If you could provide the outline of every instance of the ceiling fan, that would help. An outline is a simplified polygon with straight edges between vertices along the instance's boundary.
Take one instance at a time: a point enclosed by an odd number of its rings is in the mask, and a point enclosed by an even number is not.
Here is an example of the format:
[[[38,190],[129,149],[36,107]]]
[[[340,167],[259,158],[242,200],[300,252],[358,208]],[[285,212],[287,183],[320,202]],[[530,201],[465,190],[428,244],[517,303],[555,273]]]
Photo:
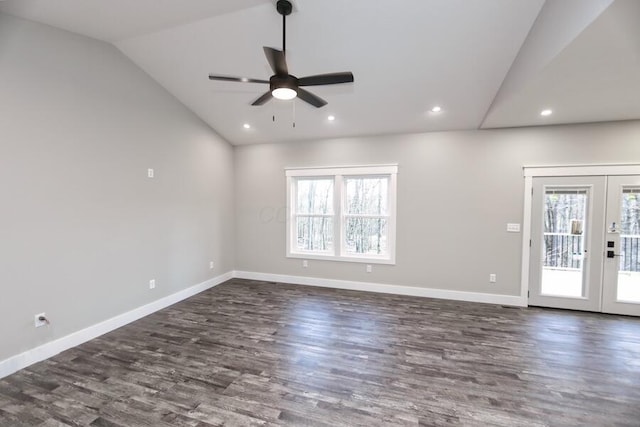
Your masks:
[[[250,105],[257,106],[262,105],[273,98],[288,100],[298,98],[318,108],[322,107],[328,103],[321,98],[302,88],[308,86],[328,85],[355,82],[352,72],[343,72],[315,75],[299,78],[289,73],[285,57],[286,47],[286,18],[292,11],[292,3],[288,0],[278,0],[276,6],[277,12],[283,16],[283,47],[282,51],[268,47],[263,47],[266,58],[275,74],[267,80],[209,74],[210,80],[252,83],[262,83],[270,85],[270,89]]]

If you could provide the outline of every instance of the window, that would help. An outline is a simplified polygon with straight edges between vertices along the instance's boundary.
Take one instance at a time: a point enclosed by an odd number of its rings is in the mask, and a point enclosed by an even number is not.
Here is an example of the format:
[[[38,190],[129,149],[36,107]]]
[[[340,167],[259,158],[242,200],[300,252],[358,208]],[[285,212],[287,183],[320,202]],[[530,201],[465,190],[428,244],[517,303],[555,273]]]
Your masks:
[[[287,257],[390,264],[395,264],[395,201],[397,165],[385,166],[353,167],[314,169],[291,169],[286,171],[287,181]]]
[[[296,245],[297,250],[331,254],[333,250],[334,211],[333,206],[333,190],[334,184],[333,179],[322,178],[318,179],[296,179],[296,202],[295,211]]]

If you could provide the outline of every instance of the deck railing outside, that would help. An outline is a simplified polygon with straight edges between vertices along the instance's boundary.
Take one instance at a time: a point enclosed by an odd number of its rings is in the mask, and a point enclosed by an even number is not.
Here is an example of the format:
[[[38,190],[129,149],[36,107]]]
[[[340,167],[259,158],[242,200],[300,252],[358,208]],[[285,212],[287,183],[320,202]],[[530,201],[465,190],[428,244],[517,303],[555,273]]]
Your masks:
[[[615,253],[622,253],[625,255],[620,258],[620,271],[640,272],[640,259],[639,255],[640,249],[640,235],[620,235],[620,249]]]
[[[545,252],[544,253],[544,268],[570,269],[581,269],[583,256],[583,235],[576,235],[565,233],[544,233]],[[625,254],[620,259],[620,271],[635,272],[640,272],[640,235],[620,235],[620,248],[614,248],[616,254]]]
[[[544,261],[544,267],[548,267],[562,269],[580,269],[582,264],[583,246],[583,235],[574,235],[566,233],[544,233],[544,242],[545,246]]]

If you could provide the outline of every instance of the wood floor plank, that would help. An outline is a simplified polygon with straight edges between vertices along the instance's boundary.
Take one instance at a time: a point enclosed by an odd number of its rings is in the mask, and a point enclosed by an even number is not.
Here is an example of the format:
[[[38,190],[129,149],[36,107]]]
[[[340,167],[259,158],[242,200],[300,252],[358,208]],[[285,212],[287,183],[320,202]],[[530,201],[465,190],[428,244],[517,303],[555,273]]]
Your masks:
[[[640,426],[640,318],[533,308],[526,309],[235,279],[0,380],[0,426],[194,426],[374,426],[381,425],[406,426]]]

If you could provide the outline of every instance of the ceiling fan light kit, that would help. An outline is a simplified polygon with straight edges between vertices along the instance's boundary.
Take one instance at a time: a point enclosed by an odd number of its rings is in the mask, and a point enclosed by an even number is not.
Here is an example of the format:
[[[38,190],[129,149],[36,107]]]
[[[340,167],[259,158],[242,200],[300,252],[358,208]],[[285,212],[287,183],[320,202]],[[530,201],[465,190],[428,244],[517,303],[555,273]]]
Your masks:
[[[286,17],[293,11],[292,3],[288,0],[277,0],[276,9],[283,17],[283,47],[282,51],[268,47],[263,48],[266,57],[274,73],[268,81],[260,79],[226,76],[210,74],[208,79],[212,80],[248,83],[269,83],[270,90],[259,97],[250,105],[257,106],[262,105],[273,98],[284,100],[291,100],[297,97],[317,108],[323,107],[328,102],[301,87],[306,86],[313,86],[352,83],[354,79],[352,72],[341,72],[316,75],[299,78],[289,74],[286,58]]]
[[[293,76],[289,75],[283,77],[275,75],[270,78],[270,90],[273,97],[277,99],[284,100],[291,100],[297,96],[298,79]]]

